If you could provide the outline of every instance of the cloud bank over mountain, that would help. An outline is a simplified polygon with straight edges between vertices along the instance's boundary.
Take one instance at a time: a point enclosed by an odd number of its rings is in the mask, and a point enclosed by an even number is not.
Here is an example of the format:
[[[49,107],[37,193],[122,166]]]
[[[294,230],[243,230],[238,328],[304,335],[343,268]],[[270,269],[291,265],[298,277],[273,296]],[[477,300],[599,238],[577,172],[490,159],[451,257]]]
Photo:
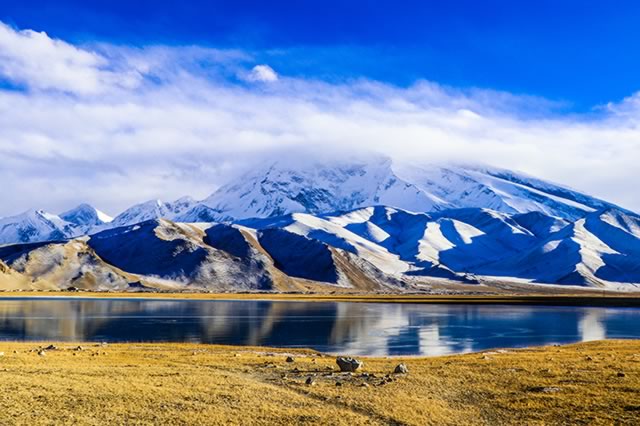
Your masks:
[[[406,88],[363,79],[326,81],[287,76],[270,67],[264,53],[193,46],[130,46],[99,43],[75,44],[40,33],[0,24],[0,177],[4,202],[0,210],[2,217],[36,206],[58,212],[85,201],[114,214],[142,199],[174,199],[186,194],[202,198],[264,157],[321,150],[327,155],[342,155],[346,151],[376,151],[400,160],[478,162],[522,171],[568,185],[638,212],[640,203],[635,186],[640,180],[640,132],[638,128],[640,95],[633,94],[625,100],[595,107],[590,115],[564,115],[553,101],[481,89],[456,89],[421,80]]]

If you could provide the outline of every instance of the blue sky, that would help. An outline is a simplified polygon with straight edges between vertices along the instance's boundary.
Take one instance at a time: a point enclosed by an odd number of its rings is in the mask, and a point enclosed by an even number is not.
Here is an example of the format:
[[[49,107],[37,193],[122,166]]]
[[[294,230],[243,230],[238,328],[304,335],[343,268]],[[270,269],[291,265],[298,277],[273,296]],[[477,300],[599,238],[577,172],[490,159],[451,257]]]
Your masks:
[[[20,1],[0,4],[0,178],[3,194],[0,217],[36,207],[59,212],[86,201],[113,215],[136,203],[151,199],[172,200],[188,194],[201,200],[239,172],[280,152],[304,152],[304,148],[319,149],[340,157],[346,151],[374,151],[402,161],[482,163],[529,173],[640,211],[640,198],[636,186],[640,179],[640,55],[636,54],[639,33],[640,3],[617,1],[614,7],[603,2],[573,1],[396,1],[248,2],[146,1]]]
[[[640,56],[635,53],[640,35],[640,3],[633,1],[516,1],[498,0],[478,1],[464,0],[442,1],[239,1],[61,0],[55,1],[26,1],[4,2],[0,9],[0,20],[18,27],[44,31],[54,37],[81,43],[98,40],[122,44],[191,44],[251,50],[285,74],[292,76],[319,77],[326,80],[364,77],[406,86],[421,78],[456,87],[478,87],[539,96],[562,103],[562,110],[585,112],[600,104],[620,100],[639,89]]]

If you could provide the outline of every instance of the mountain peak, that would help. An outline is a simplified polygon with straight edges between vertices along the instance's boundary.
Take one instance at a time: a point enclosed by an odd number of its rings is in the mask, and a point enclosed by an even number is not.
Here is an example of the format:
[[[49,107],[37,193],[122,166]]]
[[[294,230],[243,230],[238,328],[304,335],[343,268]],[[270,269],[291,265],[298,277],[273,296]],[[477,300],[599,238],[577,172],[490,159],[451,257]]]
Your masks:
[[[83,227],[90,227],[102,225],[110,222],[114,219],[105,213],[86,203],[82,203],[74,208],[60,214],[59,217],[64,220],[73,224]]]
[[[297,164],[287,161],[275,161],[260,169],[249,172],[232,182],[222,187],[203,202],[224,216],[235,219],[241,219],[253,217],[272,217],[294,212],[303,212],[318,214],[380,204],[397,205],[409,210],[426,211],[434,208],[434,202],[429,196],[410,183],[402,180],[393,172],[391,159],[380,156],[372,156],[365,159],[355,159],[351,158],[335,159],[330,162],[319,159],[306,159]]]
[[[438,164],[415,165],[395,162],[384,156],[345,157],[329,159],[321,155],[313,158],[304,158],[297,162],[287,159],[275,160],[262,167],[254,169],[221,187],[203,202],[226,220],[279,216],[287,213],[302,212],[320,214],[336,211],[344,211],[375,205],[385,205],[411,211],[426,212],[468,207],[489,209],[508,214],[537,212],[567,220],[574,220],[591,212],[614,205],[563,186],[544,181],[524,174],[482,165]]]

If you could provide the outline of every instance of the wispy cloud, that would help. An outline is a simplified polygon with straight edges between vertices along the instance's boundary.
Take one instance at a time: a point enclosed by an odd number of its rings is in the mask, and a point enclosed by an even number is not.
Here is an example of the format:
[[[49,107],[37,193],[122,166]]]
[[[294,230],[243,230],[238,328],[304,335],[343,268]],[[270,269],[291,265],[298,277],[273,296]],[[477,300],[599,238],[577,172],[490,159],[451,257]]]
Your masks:
[[[0,90],[0,177],[3,199],[0,216],[37,206],[58,211],[85,200],[113,214],[133,203],[152,198],[177,198],[188,193],[203,198],[240,169],[275,151],[317,147],[339,154],[342,149],[379,151],[395,158],[428,161],[476,161],[523,171],[576,188],[640,211],[640,199],[634,184],[640,181],[640,131],[637,127],[638,95],[601,107],[588,117],[554,114],[555,104],[544,99],[487,90],[460,90],[421,80],[406,89],[368,80],[329,82],[280,75],[268,65],[264,55],[194,46],[153,46],[142,48],[101,44],[76,46],[40,33],[18,30],[0,24],[0,77],[22,90]]]

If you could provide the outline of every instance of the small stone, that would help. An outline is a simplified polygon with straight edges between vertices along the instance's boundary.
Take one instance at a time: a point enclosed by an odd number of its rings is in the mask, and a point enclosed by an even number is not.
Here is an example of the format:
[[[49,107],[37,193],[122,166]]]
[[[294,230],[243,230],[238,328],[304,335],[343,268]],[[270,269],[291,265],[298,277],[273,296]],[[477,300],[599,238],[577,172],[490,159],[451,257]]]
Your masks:
[[[623,372],[618,372],[617,375],[617,377],[624,377],[627,375]]]
[[[586,356],[585,360],[587,361],[591,361],[594,359],[590,356]]]
[[[50,345],[43,349],[48,350],[55,350],[59,349],[54,345],[52,344]]]
[[[553,393],[561,391],[561,389],[557,387],[545,387],[540,386],[536,387],[534,387],[527,389],[531,392],[544,393]]]
[[[294,373],[299,373],[300,371],[297,367],[292,370]]]
[[[286,362],[289,363],[293,363],[295,360],[292,356],[288,356],[286,359]]]
[[[81,351],[85,349],[81,346],[77,346],[74,350],[77,351]]]
[[[41,356],[46,356],[46,352],[44,350],[40,350],[39,352],[38,350],[38,355]]]
[[[368,387],[370,386],[366,383],[363,383],[359,386],[362,387]]]
[[[401,363],[397,365],[394,370],[394,374],[406,374],[408,373],[408,369],[406,365],[403,363]]]
[[[315,385],[315,382],[312,377],[308,377],[305,382],[306,385],[313,386]]]
[[[337,381],[335,384],[336,387],[340,387],[343,386],[342,382]]]
[[[364,363],[354,358],[348,357],[337,357],[336,362],[342,372],[354,372],[363,367]]]

